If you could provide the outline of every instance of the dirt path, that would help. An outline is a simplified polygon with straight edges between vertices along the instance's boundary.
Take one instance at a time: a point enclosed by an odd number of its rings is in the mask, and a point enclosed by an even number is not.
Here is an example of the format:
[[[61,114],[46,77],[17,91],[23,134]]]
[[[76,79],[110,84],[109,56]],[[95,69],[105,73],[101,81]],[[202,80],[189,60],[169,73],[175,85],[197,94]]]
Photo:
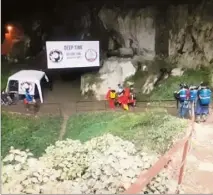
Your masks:
[[[189,194],[199,194],[197,193],[206,194],[213,194],[213,115],[211,115],[208,120],[206,124],[196,124],[195,129],[196,132],[192,139],[191,149],[187,158],[187,163],[184,177],[183,186],[184,193]]]
[[[59,140],[62,140],[64,135],[66,132],[66,128],[69,117],[66,115],[64,115],[63,118],[63,123],[62,123],[59,135]]]

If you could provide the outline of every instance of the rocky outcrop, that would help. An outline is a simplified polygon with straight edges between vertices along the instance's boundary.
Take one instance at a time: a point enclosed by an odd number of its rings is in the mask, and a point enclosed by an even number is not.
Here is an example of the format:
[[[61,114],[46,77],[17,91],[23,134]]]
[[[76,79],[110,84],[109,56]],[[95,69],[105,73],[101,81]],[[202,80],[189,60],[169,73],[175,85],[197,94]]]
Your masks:
[[[93,90],[95,98],[99,100],[104,99],[109,86],[113,89],[117,89],[117,86],[120,82],[122,85],[124,81],[129,77],[135,74],[136,70],[136,69],[131,62],[131,59],[125,59],[113,57],[106,60],[105,60],[103,65],[102,67],[97,74],[87,74],[82,76],[81,79],[81,89],[82,95],[84,95]]]
[[[151,7],[135,10],[137,9],[131,9],[126,13],[121,10],[116,8],[110,9],[104,7],[100,10],[98,15],[104,26],[106,30],[110,33],[112,37],[110,45],[110,49],[116,49],[114,45],[119,45],[123,48],[133,48],[134,54],[155,57],[155,14],[156,10]]]
[[[213,21],[213,5],[212,1],[204,1],[202,4],[194,6],[190,5],[181,5],[162,7],[147,7],[139,9],[134,8],[134,9],[123,10],[118,8],[112,8],[102,7],[98,13],[99,19],[104,28],[108,33],[109,38],[108,43],[108,56],[116,56],[126,58],[132,57],[132,59],[130,64],[134,66],[139,71],[151,68],[154,60],[158,56],[162,56],[167,59],[168,63],[164,65],[155,66],[155,73],[147,73],[149,75],[144,81],[141,91],[143,93],[150,93],[160,78],[162,69],[168,69],[168,64],[172,65],[169,69],[173,69],[174,64],[180,68],[175,69],[171,72],[171,76],[180,76],[184,73],[181,68],[198,68],[202,66],[209,66],[209,64],[213,63]],[[102,88],[105,94],[108,86],[114,87],[114,81],[118,82],[122,82],[120,70],[120,64],[116,69],[114,61],[112,66],[114,67],[113,80],[111,70],[108,66],[108,59],[100,70],[104,70],[104,74],[100,72],[104,81],[100,82],[101,90],[98,89],[98,94],[102,93]]]
[[[193,11],[190,12],[190,7],[186,5],[182,5],[174,7],[170,7],[169,12],[170,24],[171,30],[170,28],[169,51],[169,55],[176,61],[179,66],[190,68],[196,68],[202,65],[208,65],[213,62],[213,13],[207,10],[213,9],[213,5],[212,1],[206,1],[206,3],[199,6],[195,8],[191,8]]]
[[[124,11],[118,8],[108,8],[104,7],[98,12],[98,16],[105,29],[109,34],[110,38],[109,37],[108,51],[117,50],[117,52],[111,52],[112,55],[122,56],[122,52],[118,48],[123,48],[132,49],[133,55],[137,55],[146,57],[153,58],[158,54],[164,54],[168,51],[169,57],[180,66],[188,68],[195,68],[201,65],[207,65],[213,62],[213,13],[209,10],[213,10],[213,4],[210,0],[205,3],[193,7],[189,5],[168,6],[166,10],[164,7],[164,14],[159,14],[160,8],[148,7],[141,9],[129,9],[128,11]],[[164,44],[164,46],[169,48],[163,48],[159,52],[159,45],[163,42],[169,42]],[[165,19],[161,21],[159,18]]]

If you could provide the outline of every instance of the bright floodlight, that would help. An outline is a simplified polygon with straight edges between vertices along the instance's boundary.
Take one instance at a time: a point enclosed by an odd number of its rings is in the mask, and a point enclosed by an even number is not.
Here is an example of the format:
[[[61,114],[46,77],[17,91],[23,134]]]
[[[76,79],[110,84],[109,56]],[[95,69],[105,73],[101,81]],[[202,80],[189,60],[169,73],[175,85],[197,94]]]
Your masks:
[[[12,26],[8,25],[7,28],[8,31],[10,31],[14,28]]]

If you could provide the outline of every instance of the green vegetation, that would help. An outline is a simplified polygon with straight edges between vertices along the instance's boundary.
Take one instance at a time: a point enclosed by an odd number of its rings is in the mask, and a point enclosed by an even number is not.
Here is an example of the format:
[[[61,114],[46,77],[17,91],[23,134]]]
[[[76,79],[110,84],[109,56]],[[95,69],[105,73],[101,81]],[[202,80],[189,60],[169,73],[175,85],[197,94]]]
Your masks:
[[[183,131],[186,125],[186,121],[168,115],[165,111],[161,110],[156,110],[155,112],[135,113],[124,113],[110,112],[106,113],[102,112],[93,113],[81,114],[74,115],[69,119],[66,132],[64,139],[69,138],[74,139],[78,139],[82,141],[86,141],[94,137],[99,136],[105,133],[111,133],[120,137],[124,139],[129,140],[135,143],[138,149],[146,149],[154,151],[161,153],[164,153],[172,143],[174,136],[177,135]]]
[[[30,149],[35,156],[39,156],[45,151],[46,147],[58,140],[61,122],[61,118],[57,117],[52,117],[32,118],[28,117],[2,113],[2,118],[1,122],[2,122],[1,146],[2,156],[4,157],[8,152],[11,146],[13,146],[18,149]]]
[[[6,87],[8,78],[11,74],[12,75],[13,72],[7,71],[5,71],[1,73],[1,90],[2,90]]]
[[[171,76],[167,79],[163,80],[158,83],[158,86],[155,87],[152,93],[148,95],[142,94],[141,90],[148,76],[154,73],[155,72],[149,72],[137,71],[135,75],[131,77],[128,78],[125,82],[125,83],[129,82],[129,81],[134,83],[134,85],[136,92],[137,98],[139,101],[142,100],[174,100],[173,93],[174,91],[179,89],[179,84],[182,83],[186,83],[190,85],[198,85],[202,81],[208,82],[211,86],[212,84],[212,74],[211,70],[204,68],[203,68],[199,70],[186,70],[182,76]]]
[[[209,82],[210,83],[211,78],[210,71],[208,70],[203,69],[199,70],[188,70],[183,74],[184,75],[179,77],[177,76],[170,77],[160,83],[159,83],[158,87],[155,88],[151,94],[150,97],[151,100],[172,100],[174,99],[173,94],[174,91],[179,89],[179,84],[181,83],[185,83],[195,85],[199,85],[201,81]]]
[[[2,63],[1,66],[2,64],[1,75],[1,90],[3,90],[6,86],[9,75],[10,76],[16,72],[16,69],[15,68],[11,68],[12,65],[11,65],[7,63]]]

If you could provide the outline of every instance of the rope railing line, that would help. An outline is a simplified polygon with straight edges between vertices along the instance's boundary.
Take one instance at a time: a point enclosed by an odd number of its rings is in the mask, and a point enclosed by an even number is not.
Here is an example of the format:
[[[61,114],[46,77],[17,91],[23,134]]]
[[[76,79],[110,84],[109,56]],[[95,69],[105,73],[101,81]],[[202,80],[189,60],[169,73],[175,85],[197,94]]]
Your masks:
[[[178,141],[172,148],[155,163],[148,171],[144,172],[141,173],[136,182],[131,185],[130,188],[125,191],[124,194],[135,194],[139,193],[142,189],[148,185],[153,178],[158,175],[161,170],[167,166],[171,159],[173,154],[175,154],[182,146],[186,144],[186,143],[190,138],[190,136],[188,136],[183,139]]]
[[[169,99],[167,100],[152,100],[146,99],[148,100],[137,100],[137,103],[145,103],[148,102],[146,103],[151,102],[176,102],[176,100]],[[80,101],[76,101],[76,103],[83,103],[86,102],[84,103],[89,102],[87,103],[94,102],[105,102],[108,100],[78,100]]]
[[[186,130],[186,136],[182,139],[175,143],[173,147],[161,157],[160,158],[151,168],[146,171],[141,173],[135,183],[134,183],[123,193],[126,194],[135,194],[139,193],[150,183],[153,178],[159,174],[161,170],[168,166],[168,165],[171,161],[172,157],[179,149],[183,147],[183,152],[180,167],[179,165],[180,171],[179,169],[178,183],[177,181],[178,186],[176,192],[174,193],[179,193],[179,187],[182,183],[183,179],[183,175],[188,153],[190,149],[190,146],[192,135],[194,132],[195,126],[194,122],[195,124],[194,106],[192,106],[192,116],[188,126]]]

